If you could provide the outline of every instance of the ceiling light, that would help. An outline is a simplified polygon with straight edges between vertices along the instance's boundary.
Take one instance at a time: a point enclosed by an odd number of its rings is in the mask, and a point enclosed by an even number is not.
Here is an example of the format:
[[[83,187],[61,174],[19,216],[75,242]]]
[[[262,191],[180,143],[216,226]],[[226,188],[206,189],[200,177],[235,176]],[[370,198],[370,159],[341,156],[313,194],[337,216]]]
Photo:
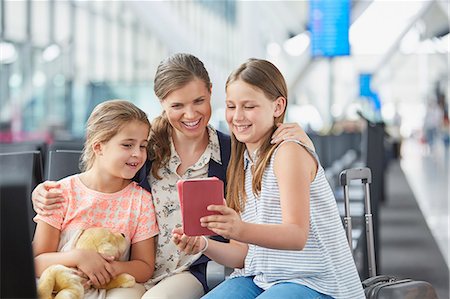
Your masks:
[[[305,52],[305,51],[308,47],[310,43],[310,38],[308,34],[304,32],[302,33],[297,35],[285,41],[283,45],[284,50],[290,55],[293,56],[299,56]]]
[[[41,71],[37,71],[33,76],[32,81],[34,86],[37,87],[42,87],[46,84],[47,78],[45,74]]]
[[[0,42],[0,64],[9,64],[15,62],[17,59],[17,52],[15,47],[14,44],[7,42]]]
[[[61,51],[60,47],[56,44],[52,44],[45,48],[42,54],[43,59],[48,62],[50,62],[54,60],[60,55]]]
[[[278,43],[274,42],[272,42],[267,45],[267,51],[268,55],[272,58],[276,57],[280,54],[281,50],[281,48]]]

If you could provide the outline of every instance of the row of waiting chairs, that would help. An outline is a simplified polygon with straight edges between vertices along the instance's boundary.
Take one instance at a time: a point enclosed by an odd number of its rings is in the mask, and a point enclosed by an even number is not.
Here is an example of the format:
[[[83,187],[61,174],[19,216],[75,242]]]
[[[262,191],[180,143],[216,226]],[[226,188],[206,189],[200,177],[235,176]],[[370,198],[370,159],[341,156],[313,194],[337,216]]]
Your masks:
[[[32,219],[35,215],[31,201],[31,193],[37,184],[43,181],[44,177],[43,172],[42,155],[40,151],[21,151],[9,153],[0,153],[0,242],[1,246],[0,255],[0,298],[37,298],[35,282],[33,257],[31,244],[36,226]],[[78,162],[81,151],[50,151],[48,159],[48,179],[57,180],[68,175],[78,172]]]
[[[34,232],[35,227],[35,223],[31,220],[35,214],[31,204],[31,192],[36,186],[44,180],[44,176],[42,156],[40,151],[21,151],[23,152],[0,153],[0,163],[1,167],[0,176],[0,190],[3,186],[20,185],[27,187],[25,191],[28,196],[28,203],[26,204],[30,221],[29,223],[31,232]],[[45,178],[51,180],[58,180],[62,178],[79,172],[79,159],[82,151],[62,150],[50,151],[47,162],[47,174]]]
[[[47,164],[48,153],[52,151],[63,150],[71,150],[80,151],[83,149],[84,141],[85,140],[79,139],[75,140],[58,140],[48,143],[44,140],[28,141],[9,143],[0,142],[0,153],[14,153],[32,151],[39,151],[41,154],[41,158],[43,163],[44,169]]]
[[[40,151],[21,151],[17,152],[12,152],[0,153],[0,162],[1,168],[0,179],[0,183],[4,181],[11,182],[18,180],[22,182],[26,182],[32,189],[39,183],[43,181],[44,177],[44,172],[42,155]],[[80,172],[79,163],[80,157],[82,152],[75,150],[57,150],[48,152],[48,158],[47,162],[45,179],[52,180],[58,180],[67,176]]]

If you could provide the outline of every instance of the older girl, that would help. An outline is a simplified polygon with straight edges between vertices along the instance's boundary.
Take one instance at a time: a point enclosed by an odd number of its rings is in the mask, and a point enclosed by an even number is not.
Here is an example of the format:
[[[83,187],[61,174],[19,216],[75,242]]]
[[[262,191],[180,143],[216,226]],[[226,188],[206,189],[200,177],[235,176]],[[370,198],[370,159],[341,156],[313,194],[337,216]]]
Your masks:
[[[231,298],[236,299],[259,298],[365,298],[356,268],[348,245],[333,195],[316,155],[307,145],[295,140],[287,140],[278,145],[271,144],[270,139],[278,124],[283,121],[287,104],[287,90],[284,78],[273,64],[264,60],[250,59],[229,76],[226,86],[226,119],[232,133],[232,150],[228,171],[227,206],[209,206],[209,210],[218,211],[221,215],[208,216],[201,219],[202,225],[231,240],[228,244],[220,243],[200,237],[196,248],[201,248],[204,254],[220,263],[235,269],[230,278],[207,294],[204,298]],[[186,241],[181,236],[181,230],[174,230],[174,243],[184,250]]]

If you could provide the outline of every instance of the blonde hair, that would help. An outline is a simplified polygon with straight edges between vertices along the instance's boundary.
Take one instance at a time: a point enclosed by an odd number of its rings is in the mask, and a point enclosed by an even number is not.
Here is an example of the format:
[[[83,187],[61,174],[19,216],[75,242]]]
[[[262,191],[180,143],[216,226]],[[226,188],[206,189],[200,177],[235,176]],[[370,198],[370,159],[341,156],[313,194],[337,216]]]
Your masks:
[[[155,75],[154,84],[154,91],[159,100],[162,101],[172,92],[185,86],[192,81],[196,79],[203,81],[209,92],[211,89],[211,82],[207,71],[202,62],[196,57],[190,54],[180,53],[171,56],[161,62],[158,67]],[[151,170],[152,174],[155,178],[160,179],[158,172],[168,161],[170,157],[170,145],[168,141],[172,133],[172,127],[167,118],[165,111],[161,115],[154,119],[152,123],[152,129],[150,135],[150,143],[149,159],[153,161]]]
[[[150,131],[151,126],[146,114],[146,113],[130,102],[125,100],[108,100],[96,106],[92,112],[87,122],[86,129],[86,139],[80,161],[81,170],[86,171],[92,168],[95,160],[95,155],[93,147],[96,143],[109,141],[112,138],[122,129],[124,125],[132,121],[137,121],[147,125]]]
[[[261,90],[269,100],[274,101],[280,97],[285,98],[287,103],[287,86],[283,76],[276,66],[268,61],[259,59],[250,59],[238,67],[228,78],[226,84],[226,88],[234,82],[240,80]],[[231,155],[229,165],[227,171],[227,187],[226,198],[228,206],[239,212],[243,210],[246,201],[245,184],[244,155],[246,147],[244,143],[238,141],[231,132]],[[261,184],[263,173],[269,162],[276,145],[271,144],[271,136],[276,128],[276,124],[283,122],[286,110],[281,115],[274,118],[274,127],[265,137],[259,150],[258,158],[254,165],[254,173],[252,181],[252,190],[254,194],[259,195],[261,190]]]

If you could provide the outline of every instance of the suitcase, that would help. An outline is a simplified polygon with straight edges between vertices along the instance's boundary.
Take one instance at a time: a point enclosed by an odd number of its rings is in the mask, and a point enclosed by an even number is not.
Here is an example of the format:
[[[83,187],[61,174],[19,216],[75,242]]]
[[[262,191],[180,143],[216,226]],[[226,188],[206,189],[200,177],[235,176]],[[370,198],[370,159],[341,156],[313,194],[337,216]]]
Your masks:
[[[352,248],[352,226],[350,213],[349,190],[348,186],[352,180],[361,180],[364,185],[364,191],[365,197],[364,202],[365,216],[365,230],[367,245],[367,249],[369,277],[362,282],[366,298],[369,299],[395,299],[399,298],[410,299],[438,299],[435,291],[433,287],[430,283],[423,281],[417,281],[410,279],[401,279],[394,276],[386,275],[377,275],[374,248],[373,224],[371,211],[369,186],[372,180],[371,170],[368,168],[355,168],[342,171],[340,175],[340,183],[344,190],[344,200],[345,214],[343,222],[350,248]]]

